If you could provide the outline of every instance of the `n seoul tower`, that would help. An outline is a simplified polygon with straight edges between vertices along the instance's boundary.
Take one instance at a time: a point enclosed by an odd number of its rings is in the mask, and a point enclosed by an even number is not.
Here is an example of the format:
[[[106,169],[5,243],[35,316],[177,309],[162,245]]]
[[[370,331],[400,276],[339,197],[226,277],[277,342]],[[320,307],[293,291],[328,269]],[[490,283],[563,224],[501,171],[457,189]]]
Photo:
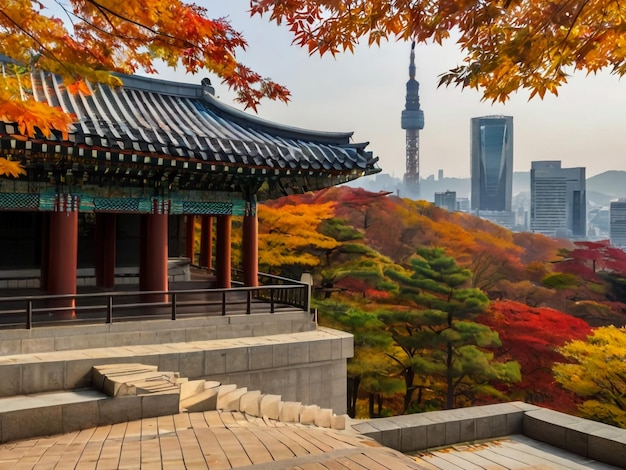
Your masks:
[[[402,112],[401,119],[401,125],[402,129],[406,130],[406,171],[404,175],[404,187],[408,196],[419,197],[419,184],[420,180],[419,171],[419,131],[424,128],[424,112],[420,109],[419,98],[419,84],[415,77],[416,68],[415,63],[415,40],[411,46],[409,73],[409,79],[406,84],[406,99],[405,108]]]

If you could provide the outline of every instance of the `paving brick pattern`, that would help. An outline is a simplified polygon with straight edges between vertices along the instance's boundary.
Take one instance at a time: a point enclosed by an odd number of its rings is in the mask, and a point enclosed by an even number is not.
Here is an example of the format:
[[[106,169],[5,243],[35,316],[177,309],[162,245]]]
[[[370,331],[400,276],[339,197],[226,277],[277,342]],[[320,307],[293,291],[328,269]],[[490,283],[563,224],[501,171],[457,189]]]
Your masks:
[[[250,468],[259,469],[351,469],[393,470],[433,468],[418,463],[396,451],[382,446],[371,439],[358,434],[284,423],[264,418],[252,417],[239,412],[208,411],[164,416],[93,428],[67,434],[12,442],[0,446],[0,469],[57,469],[122,469],[135,470],[168,469],[177,470]]]

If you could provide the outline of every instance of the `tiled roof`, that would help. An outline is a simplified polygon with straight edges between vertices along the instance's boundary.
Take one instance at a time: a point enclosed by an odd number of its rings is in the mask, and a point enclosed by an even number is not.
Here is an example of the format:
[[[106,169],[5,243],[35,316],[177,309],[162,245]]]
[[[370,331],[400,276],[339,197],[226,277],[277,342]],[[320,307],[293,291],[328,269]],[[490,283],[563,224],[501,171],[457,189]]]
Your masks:
[[[114,88],[100,84],[88,84],[92,95],[70,94],[59,77],[43,71],[35,71],[32,75],[32,92],[36,99],[59,107],[77,117],[67,141],[62,140],[59,133],[47,140],[42,136],[27,143],[18,142],[12,145],[32,151],[42,150],[50,152],[53,145],[63,153],[71,156],[116,162],[140,163],[165,167],[224,173],[224,167],[242,174],[265,174],[280,177],[297,175],[318,180],[313,189],[328,186],[378,172],[377,159],[366,149],[367,143],[350,143],[351,133],[309,131],[269,122],[227,106],[214,97],[210,86],[177,83],[136,76],[121,76],[125,86]],[[17,126],[0,122],[0,139],[6,140],[18,133]]]

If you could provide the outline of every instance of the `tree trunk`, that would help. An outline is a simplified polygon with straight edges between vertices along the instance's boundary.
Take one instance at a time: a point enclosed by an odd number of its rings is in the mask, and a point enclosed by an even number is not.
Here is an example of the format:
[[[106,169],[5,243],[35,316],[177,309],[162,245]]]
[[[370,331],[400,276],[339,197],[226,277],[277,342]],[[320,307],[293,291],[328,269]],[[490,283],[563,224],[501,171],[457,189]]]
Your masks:
[[[359,386],[360,384],[360,377],[348,377],[347,384],[347,413],[351,418],[355,418],[356,414],[356,406]]]
[[[415,374],[412,368],[405,368],[404,374],[405,384],[406,390],[404,398],[404,404],[403,408],[402,413],[406,413],[412,402],[412,398],[414,390],[414,376]]]
[[[452,343],[448,342],[447,347],[447,356],[446,360],[447,372],[447,388],[446,405],[446,409],[454,409],[454,379],[452,374],[453,352],[453,348]]]

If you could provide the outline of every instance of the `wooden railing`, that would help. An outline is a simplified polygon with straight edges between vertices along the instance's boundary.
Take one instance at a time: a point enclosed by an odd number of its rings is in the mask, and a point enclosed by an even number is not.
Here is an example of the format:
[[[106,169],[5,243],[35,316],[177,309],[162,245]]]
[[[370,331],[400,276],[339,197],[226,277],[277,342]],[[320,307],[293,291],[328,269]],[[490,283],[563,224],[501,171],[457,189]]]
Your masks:
[[[264,313],[274,313],[286,308],[292,307],[309,311],[310,286],[293,280],[263,275],[269,284],[256,287],[236,287],[221,289],[196,289],[161,291],[140,291],[97,293],[48,296],[0,297],[0,328],[32,328],[36,326],[66,325],[70,323],[107,323],[168,318],[174,320],[182,317]]]

